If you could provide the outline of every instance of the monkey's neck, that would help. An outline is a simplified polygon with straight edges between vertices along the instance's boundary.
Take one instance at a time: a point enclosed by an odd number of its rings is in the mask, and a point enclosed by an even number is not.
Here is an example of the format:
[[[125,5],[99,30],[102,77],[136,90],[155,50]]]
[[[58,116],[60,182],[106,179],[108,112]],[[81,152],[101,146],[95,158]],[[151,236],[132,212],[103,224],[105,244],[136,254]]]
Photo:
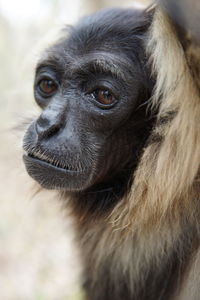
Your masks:
[[[132,181],[131,172],[126,172],[125,176],[116,177],[114,180],[100,183],[91,188],[84,192],[70,194],[71,204],[72,209],[74,215],[82,220],[81,222],[89,220],[97,220],[106,218],[110,213],[112,209],[123,197],[126,193]]]

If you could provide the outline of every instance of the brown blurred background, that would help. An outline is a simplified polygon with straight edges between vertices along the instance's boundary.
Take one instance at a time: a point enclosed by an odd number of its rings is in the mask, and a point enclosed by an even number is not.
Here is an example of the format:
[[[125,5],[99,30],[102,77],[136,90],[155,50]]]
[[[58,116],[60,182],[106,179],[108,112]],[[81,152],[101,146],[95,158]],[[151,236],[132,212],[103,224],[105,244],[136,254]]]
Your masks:
[[[107,6],[129,6],[147,4],[147,0],[134,1],[126,0],[38,0],[31,1],[25,0],[0,0],[0,300],[78,300],[83,299],[80,283],[80,262],[78,253],[74,244],[74,238],[72,220],[64,214],[55,193],[46,191],[36,194],[33,182],[26,174],[21,159],[22,153],[21,149],[23,130],[16,130],[16,126],[21,128],[25,118],[38,111],[32,97],[32,84],[35,64],[42,50],[52,42],[58,35],[59,30],[65,24],[72,24],[81,16]]]

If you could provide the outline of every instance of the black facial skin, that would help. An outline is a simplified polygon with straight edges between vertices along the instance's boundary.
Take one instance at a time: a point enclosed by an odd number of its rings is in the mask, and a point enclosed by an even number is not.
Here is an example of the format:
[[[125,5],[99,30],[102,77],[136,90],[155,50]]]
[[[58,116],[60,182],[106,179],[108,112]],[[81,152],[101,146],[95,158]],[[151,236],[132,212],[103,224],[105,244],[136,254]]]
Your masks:
[[[153,81],[148,71],[144,45],[146,33],[149,23],[143,14],[134,10],[110,9],[85,18],[75,27],[70,29],[69,34],[48,50],[37,66],[35,78],[34,90],[35,100],[42,109],[41,116],[30,125],[25,135],[23,146],[26,153],[23,158],[29,175],[45,188],[50,189],[57,189],[80,196],[91,193],[98,203],[99,191],[101,199],[104,193],[106,202],[112,202],[126,191],[135,169],[145,143],[153,126],[154,118],[147,109],[147,103],[152,93]],[[112,193],[115,197],[109,198]]]

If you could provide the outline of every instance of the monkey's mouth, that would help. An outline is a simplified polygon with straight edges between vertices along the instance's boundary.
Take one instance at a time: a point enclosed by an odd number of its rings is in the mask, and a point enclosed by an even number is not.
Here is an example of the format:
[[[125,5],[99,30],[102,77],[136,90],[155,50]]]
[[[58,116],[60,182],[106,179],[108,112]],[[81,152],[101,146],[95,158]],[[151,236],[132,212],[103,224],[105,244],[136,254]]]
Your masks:
[[[36,152],[34,153],[25,153],[24,155],[29,157],[29,158],[34,160],[38,160],[43,163],[47,164],[53,167],[54,168],[63,170],[69,172],[78,172],[80,173],[86,171],[80,164],[75,166],[73,166],[69,164],[65,161],[60,161],[50,157],[44,154],[41,154]]]
[[[23,158],[26,169],[29,175],[43,187],[47,189],[54,189],[70,191],[78,191],[83,190],[85,186],[88,186],[88,182],[90,181],[91,173],[90,169],[84,169],[80,166],[74,167],[52,159],[48,157],[43,155],[38,157],[38,154],[28,153],[24,153]]]

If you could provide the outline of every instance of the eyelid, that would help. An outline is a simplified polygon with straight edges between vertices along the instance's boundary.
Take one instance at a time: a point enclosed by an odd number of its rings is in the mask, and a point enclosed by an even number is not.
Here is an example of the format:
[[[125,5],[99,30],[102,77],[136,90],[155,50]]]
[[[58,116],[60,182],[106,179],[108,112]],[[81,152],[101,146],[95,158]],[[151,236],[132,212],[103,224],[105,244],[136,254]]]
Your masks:
[[[38,84],[40,80],[45,79],[49,79],[55,81],[55,82],[58,86],[60,83],[60,78],[58,78],[58,73],[53,70],[49,68],[48,69],[44,67],[39,67],[41,68],[36,69],[35,80],[35,85],[37,85]]]
[[[95,84],[90,88],[86,89],[86,94],[90,94],[96,90],[99,89],[104,90],[108,90],[116,99],[117,100],[118,100],[120,96],[119,94],[113,86],[114,85],[110,86],[112,85],[108,82],[106,83],[99,83],[101,82]]]
[[[56,77],[51,75],[52,74],[50,74],[46,72],[42,73],[38,74],[40,75],[36,75],[35,81],[35,85],[38,85],[41,80],[45,80],[45,79],[54,81],[58,86],[59,84],[59,83]]]

